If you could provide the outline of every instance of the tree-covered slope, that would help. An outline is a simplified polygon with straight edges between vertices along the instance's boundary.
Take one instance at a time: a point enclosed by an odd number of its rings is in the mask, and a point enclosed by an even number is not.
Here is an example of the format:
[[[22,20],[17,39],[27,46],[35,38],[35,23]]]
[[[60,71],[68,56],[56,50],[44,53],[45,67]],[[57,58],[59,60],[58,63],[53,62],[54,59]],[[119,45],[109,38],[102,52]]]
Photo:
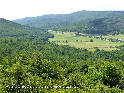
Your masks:
[[[112,14],[108,16],[101,18],[97,18],[93,20],[82,21],[75,24],[74,24],[67,26],[63,26],[56,28],[53,29],[55,30],[62,31],[77,32],[84,32],[90,34],[115,34],[124,33],[124,12],[113,12],[116,14]]]
[[[48,37],[52,37],[54,36],[50,34],[46,31],[41,30],[41,29],[29,27],[18,24],[2,18],[0,20],[0,37],[4,37],[11,38],[9,37],[14,38],[23,38],[32,40],[38,38],[36,39],[44,40],[48,40]]]
[[[69,14],[64,14],[50,15],[46,15],[35,17],[31,17],[20,19],[15,20],[13,21],[24,25],[25,25],[33,27],[37,27],[50,29],[55,27],[64,26],[70,25],[76,23],[83,21],[88,21],[96,19],[105,17],[110,16],[116,15],[117,14],[121,12],[117,11],[78,11],[80,12],[76,12]]]
[[[116,15],[102,18],[93,20],[94,21],[89,21],[89,29],[84,31],[87,33],[92,34],[115,34],[124,33],[124,12],[123,12],[121,13],[120,13]]]
[[[80,12],[76,12],[69,14],[65,14],[51,15],[47,15],[36,17],[31,17],[20,19],[15,20],[13,21],[27,26],[36,27],[44,29],[50,29],[64,31],[82,32],[84,32],[90,34],[105,34],[116,33],[120,32],[123,33],[124,17],[124,12],[122,11],[78,11]]]

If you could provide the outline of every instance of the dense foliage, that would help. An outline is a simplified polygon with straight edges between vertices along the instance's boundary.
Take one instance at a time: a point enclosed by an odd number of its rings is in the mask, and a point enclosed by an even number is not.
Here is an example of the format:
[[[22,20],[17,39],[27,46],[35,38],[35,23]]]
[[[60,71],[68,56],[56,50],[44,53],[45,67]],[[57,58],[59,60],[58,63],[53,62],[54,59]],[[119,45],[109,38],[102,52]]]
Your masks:
[[[73,48],[75,47],[64,46],[60,46],[50,42],[46,41],[46,38],[52,37],[52,35],[39,29],[31,28],[30,33],[28,28],[20,25],[19,24],[20,28],[18,28],[18,24],[8,21],[7,22],[4,18],[4,23],[0,21],[0,24],[7,24],[4,26],[0,26],[0,29],[4,29],[0,31],[0,32],[4,31],[6,32],[1,34],[3,34],[0,38],[0,92],[3,93],[18,93],[16,92],[23,93],[39,93],[56,92],[79,93],[86,92],[93,93],[97,91],[100,93],[103,92],[122,92],[124,87],[124,81],[122,77],[124,74],[124,62],[123,64],[124,56],[124,50],[123,46],[119,47],[120,49],[121,50],[111,51],[106,51],[97,49],[93,52],[89,52],[89,51],[85,49],[84,50]],[[18,35],[18,29],[21,29],[20,33],[22,34],[26,33],[27,30],[28,32],[25,36]],[[36,36],[36,37],[32,39],[28,38],[32,35],[33,32]],[[8,28],[10,29],[14,28],[17,29],[9,32]],[[39,34],[39,30],[43,33],[45,34]],[[23,27],[27,28],[23,31]],[[13,25],[15,26],[10,26]],[[13,33],[10,32],[12,31]],[[14,36],[17,35],[19,36]]]

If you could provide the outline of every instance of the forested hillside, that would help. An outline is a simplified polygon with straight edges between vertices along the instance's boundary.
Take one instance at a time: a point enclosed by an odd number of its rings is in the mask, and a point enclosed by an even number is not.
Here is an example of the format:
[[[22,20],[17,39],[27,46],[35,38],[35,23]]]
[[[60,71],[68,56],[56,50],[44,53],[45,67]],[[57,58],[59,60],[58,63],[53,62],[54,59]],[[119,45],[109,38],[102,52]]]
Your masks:
[[[123,13],[119,13],[119,14],[106,17],[100,18],[93,20],[91,20],[87,22],[83,21],[79,23],[68,26],[65,26],[59,27],[53,30],[65,31],[78,32],[82,32],[90,34],[105,34],[103,35],[108,34],[120,34],[124,33],[124,13],[122,12]]]
[[[53,37],[53,35],[44,30],[42,30],[38,28],[29,27],[18,24],[4,19],[2,17],[0,20],[0,37],[9,38],[19,38],[32,40],[35,39],[46,40],[47,41],[49,37]]]
[[[124,47],[122,46],[118,47],[118,50],[112,51],[106,51],[97,49],[93,52],[91,52],[85,49],[84,50],[80,49],[77,49],[73,47],[58,45],[54,43],[50,43],[47,38],[52,38],[54,36],[40,29],[33,28],[20,25],[10,21],[4,19],[0,19],[0,55],[0,93],[53,93],[57,92],[64,93],[81,93],[85,92],[90,93],[94,93],[97,91],[98,93],[105,92],[123,93],[124,87],[124,82],[123,78],[124,72],[124,62],[123,64],[124,58]]]
[[[90,34],[111,34],[124,33],[124,12],[122,11],[78,11],[80,12],[75,12],[70,14],[50,15],[39,16],[39,17],[26,18],[14,20],[14,22],[16,22],[25,25],[33,27],[36,27],[45,29],[49,29],[63,31],[80,32],[84,32]]]

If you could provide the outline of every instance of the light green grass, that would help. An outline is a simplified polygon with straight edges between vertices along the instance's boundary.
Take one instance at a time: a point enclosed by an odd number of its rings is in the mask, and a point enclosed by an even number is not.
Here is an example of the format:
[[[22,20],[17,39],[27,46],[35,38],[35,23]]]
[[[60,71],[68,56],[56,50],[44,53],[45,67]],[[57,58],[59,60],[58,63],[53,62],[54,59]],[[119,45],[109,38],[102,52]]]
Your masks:
[[[50,42],[55,41],[57,44],[62,45],[67,45],[78,48],[87,49],[92,51],[95,50],[96,46],[97,47],[100,49],[102,49],[108,51],[115,50],[116,49],[115,46],[119,46],[123,44],[124,43],[119,43],[102,40],[98,39],[95,39],[94,37],[93,42],[90,42],[90,39],[92,38],[80,36],[74,36],[74,34],[73,36],[74,32],[65,32],[64,34],[60,33],[57,33],[53,31],[51,32],[50,33],[54,34],[54,38],[50,38],[49,41],[52,41]],[[110,48],[111,45],[113,48]],[[67,42],[64,41],[68,40],[67,41]],[[78,40],[78,42],[75,41]]]

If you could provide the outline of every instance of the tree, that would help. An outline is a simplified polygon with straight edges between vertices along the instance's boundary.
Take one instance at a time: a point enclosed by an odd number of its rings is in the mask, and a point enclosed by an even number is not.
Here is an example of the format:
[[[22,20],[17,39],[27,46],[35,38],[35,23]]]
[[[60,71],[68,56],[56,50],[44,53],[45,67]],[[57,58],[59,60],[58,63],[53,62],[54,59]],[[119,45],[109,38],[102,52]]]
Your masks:
[[[68,43],[67,39],[65,42]]]
[[[90,39],[90,42],[93,42],[93,39]]]
[[[105,63],[105,66],[103,66],[102,73],[102,80],[104,84],[110,86],[111,87],[116,86],[119,82],[121,78],[121,73],[119,69],[116,65],[117,64],[111,63]]]
[[[85,82],[84,83],[84,79],[80,73],[72,73],[74,74],[70,74],[69,77],[68,86],[72,86],[73,88],[76,87],[82,88]]]

